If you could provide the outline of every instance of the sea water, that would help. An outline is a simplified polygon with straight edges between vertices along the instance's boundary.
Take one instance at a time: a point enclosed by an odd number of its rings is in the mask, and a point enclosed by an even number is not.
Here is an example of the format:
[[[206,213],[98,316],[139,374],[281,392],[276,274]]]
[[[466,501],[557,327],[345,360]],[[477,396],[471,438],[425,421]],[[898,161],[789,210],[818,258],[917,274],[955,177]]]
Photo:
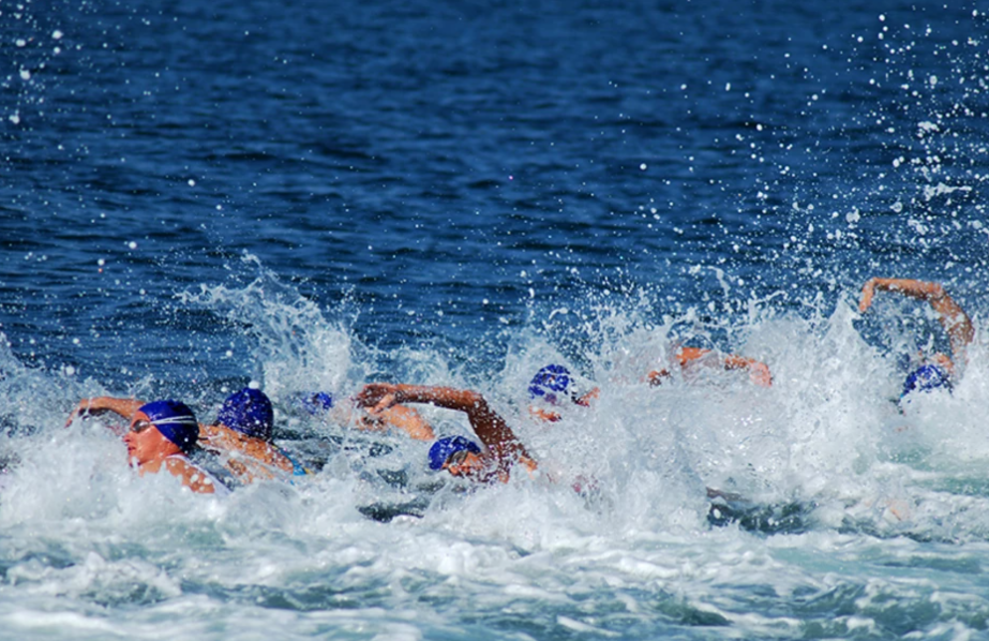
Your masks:
[[[978,3],[582,2],[179,2],[21,1],[0,3],[0,458],[0,639],[304,639],[986,638],[989,627],[989,437],[989,364],[985,329],[988,10]],[[249,384],[261,386],[276,402],[276,438],[315,472],[293,484],[261,483],[219,498],[190,495],[171,476],[136,476],[109,418],[65,422],[80,397],[180,398],[210,422],[226,394]],[[427,472],[425,444],[394,433],[365,433],[300,408],[299,394],[326,390],[341,407],[365,383],[380,380],[472,388],[484,394],[540,462],[540,471],[498,486],[474,487]],[[857,310],[859,288],[872,275],[940,281],[975,321],[977,337],[955,389],[896,404],[908,361],[920,350],[947,350],[947,341],[926,305],[883,293],[866,315]],[[746,355],[770,366],[773,386],[754,386],[745,373],[702,369],[651,388],[644,375],[672,363],[678,344]],[[538,423],[529,415],[528,381],[547,362],[567,365],[579,391],[601,390],[591,407],[569,406],[558,423]],[[439,434],[470,434],[462,415],[426,406],[422,411]],[[707,487],[742,497],[712,504]]]

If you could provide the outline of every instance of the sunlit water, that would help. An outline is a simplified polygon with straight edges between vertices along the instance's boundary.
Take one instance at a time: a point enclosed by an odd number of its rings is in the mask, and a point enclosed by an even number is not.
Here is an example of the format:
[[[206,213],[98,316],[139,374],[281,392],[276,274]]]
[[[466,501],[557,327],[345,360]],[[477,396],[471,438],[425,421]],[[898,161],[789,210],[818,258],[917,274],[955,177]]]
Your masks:
[[[853,4],[840,11],[776,3],[497,4],[174,2],[1,4],[0,329],[0,458],[0,639],[199,638],[508,639],[601,638],[984,638],[989,627],[989,437],[989,362],[981,320],[985,313],[988,40],[981,6]],[[258,484],[219,498],[191,496],[172,477],[139,477],[127,467],[125,447],[100,419],[64,424],[77,399],[96,394],[182,398],[210,421],[225,395],[253,380],[276,401],[278,439],[317,473],[292,485]],[[360,433],[300,408],[298,393],[325,389],[341,401],[373,379],[468,387],[481,390],[541,461],[539,474],[475,489],[426,471],[426,444],[395,434]],[[978,336],[955,390],[896,406],[908,358],[919,349],[946,349],[946,342],[924,306],[885,294],[866,316],[857,312],[858,288],[873,275],[941,280],[975,320]],[[758,388],[741,372],[694,371],[653,389],[642,376],[671,360],[680,343],[746,354],[770,365],[774,386]],[[551,361],[568,365],[581,391],[600,386],[600,399],[550,425],[530,418],[526,388],[532,373]],[[467,433],[462,416],[425,407],[438,434]],[[708,486],[745,497],[712,508]]]

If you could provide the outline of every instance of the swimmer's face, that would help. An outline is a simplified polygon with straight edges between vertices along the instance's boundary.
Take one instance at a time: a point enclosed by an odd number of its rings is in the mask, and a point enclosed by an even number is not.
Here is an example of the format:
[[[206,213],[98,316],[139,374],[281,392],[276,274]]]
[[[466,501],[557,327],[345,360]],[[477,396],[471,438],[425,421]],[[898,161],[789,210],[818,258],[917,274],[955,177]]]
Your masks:
[[[139,412],[133,418],[129,432],[124,435],[123,439],[128,451],[128,458],[139,466],[158,458],[163,458],[180,450],[177,445],[168,440],[154,425],[146,414]]]
[[[443,467],[453,476],[474,478],[479,477],[486,467],[483,461],[479,455],[473,452],[466,450],[460,450],[449,457]]]

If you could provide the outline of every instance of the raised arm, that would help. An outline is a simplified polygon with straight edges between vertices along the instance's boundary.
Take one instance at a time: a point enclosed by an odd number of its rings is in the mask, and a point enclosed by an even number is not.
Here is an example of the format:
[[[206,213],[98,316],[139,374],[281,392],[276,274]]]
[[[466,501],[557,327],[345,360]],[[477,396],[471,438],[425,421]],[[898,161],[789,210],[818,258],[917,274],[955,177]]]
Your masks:
[[[82,399],[70,414],[66,424],[68,426],[74,419],[87,413],[99,413],[109,411],[117,414],[129,421],[146,402],[133,399],[101,396],[97,397]]]
[[[474,391],[443,387],[375,383],[367,385],[355,398],[359,405],[369,408],[372,414],[379,413],[398,404],[413,403],[427,403],[444,408],[464,412],[477,436],[487,448],[500,467],[510,464],[523,457],[531,460],[526,450],[502,417],[490,407],[482,395]]]
[[[939,283],[907,279],[872,278],[863,286],[859,309],[864,313],[871,305],[876,290],[893,292],[927,302],[938,315],[938,320],[949,337],[953,358],[957,360],[964,358],[965,348],[974,340],[974,329],[970,319],[964,311],[947,293]]]

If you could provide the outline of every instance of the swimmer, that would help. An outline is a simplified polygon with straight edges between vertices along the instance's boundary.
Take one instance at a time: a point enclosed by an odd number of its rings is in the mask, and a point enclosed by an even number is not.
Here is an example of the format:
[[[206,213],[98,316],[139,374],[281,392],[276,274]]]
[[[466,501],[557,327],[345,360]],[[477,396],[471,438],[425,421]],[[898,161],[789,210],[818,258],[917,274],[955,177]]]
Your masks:
[[[596,387],[584,394],[579,396],[569,388],[573,379],[570,372],[564,365],[550,364],[540,369],[531,380],[528,389],[530,400],[529,412],[536,418],[550,422],[558,422],[563,418],[560,412],[568,400],[573,404],[584,407],[588,407],[593,399],[599,398],[600,389]]]
[[[69,417],[69,424],[75,417],[91,412],[112,411],[129,420],[130,428],[123,436],[131,464],[137,468],[140,475],[159,472],[162,468],[180,479],[184,486],[195,492],[211,494],[227,490],[207,472],[190,461],[189,457],[196,447],[199,435],[199,428],[192,410],[182,403],[170,400],[163,400],[147,403],[126,399],[112,399],[103,397],[82,400]]]
[[[550,364],[539,370],[531,381],[528,388],[530,399],[529,412],[536,418],[550,422],[559,422],[562,418],[560,411],[567,406],[567,400],[576,405],[586,407],[601,394],[597,386],[585,394],[580,396],[569,389],[572,382],[571,373],[564,365]],[[757,360],[730,354],[722,356],[709,349],[684,347],[677,350],[676,359],[682,371],[688,372],[701,365],[717,365],[726,370],[747,370],[751,381],[755,384],[764,387],[771,387],[772,377],[768,366]],[[650,371],[645,378],[651,386],[658,386],[671,379],[672,375],[666,368]]]
[[[251,483],[257,480],[285,479],[289,476],[304,476],[309,472],[273,442],[273,425],[274,413],[271,401],[262,391],[252,388],[245,388],[227,397],[221,407],[213,424],[200,426],[199,439],[203,449],[219,458],[224,467],[241,483]]]
[[[502,417],[492,409],[481,394],[473,391],[442,387],[381,383],[373,383],[365,386],[355,399],[358,405],[367,408],[372,417],[403,403],[425,403],[465,413],[481,445],[463,436],[443,437],[434,443],[429,452],[429,466],[433,471],[445,470],[452,475],[482,482],[509,481],[511,470],[519,463],[529,471],[536,471],[537,464]]]
[[[762,387],[772,387],[772,377],[768,366],[757,360],[732,354],[722,355],[708,349],[688,347],[681,347],[677,352],[675,358],[681,370],[686,373],[701,365],[711,365],[720,367],[727,371],[738,370],[746,370],[752,383]],[[672,375],[668,369],[650,371],[646,378],[651,386],[658,386],[671,379]]]
[[[246,388],[229,396],[219,410],[216,421],[210,425],[198,425],[197,441],[203,452],[211,454],[222,469],[222,476],[229,476],[239,484],[247,484],[260,479],[286,478],[292,475],[304,475],[307,471],[272,442],[273,410],[270,399],[260,390]],[[76,415],[107,411],[129,418],[144,403],[138,400],[110,397],[97,397],[83,400],[70,417],[70,422]],[[195,462],[206,464],[208,460],[198,460]]]
[[[941,388],[950,390],[965,364],[967,346],[974,340],[974,330],[971,320],[960,306],[951,298],[940,284],[909,279],[872,278],[863,285],[859,307],[859,312],[864,313],[871,307],[876,290],[892,292],[927,302],[937,315],[937,319],[949,338],[951,356],[939,352],[928,356],[922,356],[920,364],[905,379],[901,400],[911,393],[917,391],[929,392]]]
[[[414,440],[431,441],[435,439],[434,431],[427,421],[415,410],[401,405],[395,405],[374,416],[367,412],[356,415],[351,411],[352,404],[341,405],[335,402],[331,394],[324,392],[307,392],[297,396],[303,408],[313,416],[325,415],[342,424],[349,425],[359,430],[383,432],[393,428],[406,432]]]

